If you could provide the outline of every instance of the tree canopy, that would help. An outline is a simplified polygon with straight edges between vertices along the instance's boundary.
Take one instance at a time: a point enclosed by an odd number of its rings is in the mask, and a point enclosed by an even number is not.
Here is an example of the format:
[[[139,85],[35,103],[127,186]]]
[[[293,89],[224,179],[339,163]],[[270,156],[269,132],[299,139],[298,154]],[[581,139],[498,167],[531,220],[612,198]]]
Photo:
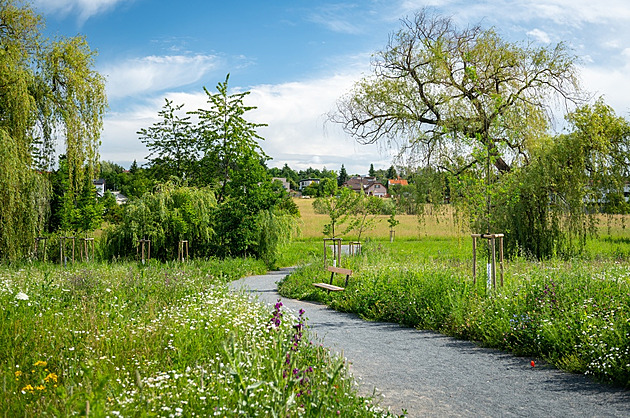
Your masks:
[[[49,183],[42,171],[50,170],[55,160],[55,142],[63,138],[68,169],[70,192],[76,194],[83,188],[86,178],[91,179],[98,163],[98,148],[103,116],[106,106],[104,79],[94,68],[94,54],[83,37],[61,38],[53,40],[46,39],[41,35],[42,19],[27,4],[14,0],[0,0],[0,160],[0,244],[0,259],[16,259],[27,253],[35,237],[42,230],[45,220],[50,189]]]
[[[506,233],[509,254],[520,252],[540,258],[572,253],[592,229],[594,220],[590,214],[600,210],[625,211],[627,205],[623,191],[628,180],[629,142],[628,123],[601,100],[589,106],[578,82],[577,59],[563,42],[547,47],[505,41],[495,30],[477,26],[458,28],[450,18],[431,15],[424,11],[402,21],[402,28],[392,36],[384,50],[377,53],[373,63],[373,74],[360,80],[348,94],[342,97],[330,117],[361,143],[385,142],[388,146],[400,145],[401,153],[414,156],[421,170],[438,181],[424,184],[415,181],[417,192],[435,202],[447,200],[458,205],[474,231]],[[551,128],[554,111],[563,108],[571,132],[554,137]],[[435,191],[445,195],[437,200],[431,197]]]
[[[146,145],[150,152],[147,159],[155,172],[157,178],[168,180],[172,175],[182,179],[189,178],[193,173],[196,160],[197,147],[193,137],[190,117],[182,117],[178,113],[184,105],[173,105],[173,101],[165,99],[165,105],[157,115],[162,119],[149,128],[143,128],[138,132],[141,141]]]
[[[562,42],[550,48],[506,42],[493,30],[476,26],[460,29],[448,18],[430,15],[424,11],[402,21],[402,29],[392,36],[384,50],[376,54],[373,64],[373,74],[359,81],[351,92],[342,98],[331,118],[343,125],[344,129],[362,143],[404,141],[398,145],[418,152],[426,163],[457,173],[484,162],[486,155],[490,155],[497,170],[507,173],[515,163],[529,158],[531,149],[546,132],[550,118],[549,110],[554,98],[570,102],[576,102],[580,96],[575,65],[576,59]],[[478,148],[485,152],[472,152]]]
[[[213,233],[202,240],[195,238],[213,255],[256,255],[273,265],[278,247],[292,230],[292,217],[297,214],[297,208],[289,200],[288,194],[284,189],[273,184],[265,164],[269,158],[258,143],[264,139],[257,133],[257,129],[266,125],[250,122],[245,117],[245,113],[256,108],[245,104],[245,99],[249,92],[230,94],[228,86],[229,74],[224,81],[218,83],[214,93],[203,87],[207,97],[207,107],[187,112],[188,117],[182,114],[183,105],[175,105],[167,99],[164,108],[159,113],[161,120],[152,126],[139,131],[142,140],[151,151],[149,166],[153,175],[164,181],[173,175],[190,185],[208,188],[215,201],[211,208],[211,226]],[[154,231],[145,232],[149,237],[161,235]]]

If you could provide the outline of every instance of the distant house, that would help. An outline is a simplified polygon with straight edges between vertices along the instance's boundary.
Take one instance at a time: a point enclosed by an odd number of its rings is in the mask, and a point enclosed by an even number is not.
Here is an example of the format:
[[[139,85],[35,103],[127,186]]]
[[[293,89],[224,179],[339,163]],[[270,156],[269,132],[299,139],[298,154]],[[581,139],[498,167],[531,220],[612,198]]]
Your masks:
[[[387,193],[386,187],[377,181],[376,177],[362,177],[358,176],[348,179],[343,185],[343,187],[347,187],[356,192],[360,192],[370,196],[386,197]]]
[[[408,183],[406,179],[402,179],[399,177],[396,179],[389,179],[388,182],[388,188],[395,185],[406,186],[408,186]]]
[[[381,197],[382,198],[387,196],[387,190],[383,184],[379,183],[373,183],[365,189],[365,193],[369,196]]]
[[[342,186],[345,187],[349,188],[354,191],[357,192],[362,192],[364,191],[364,187],[363,180],[361,177],[351,177],[353,178],[349,178],[346,182],[344,182]]]
[[[320,182],[320,179],[308,178],[310,179],[304,179],[299,181],[299,189],[302,190],[310,185],[314,183],[317,184],[321,183]]]
[[[127,197],[118,191],[115,191],[109,190],[109,193],[113,194],[116,200],[117,205],[121,205],[127,203],[128,199]]]
[[[105,180],[103,179],[96,179],[98,180],[93,180],[93,183],[96,189],[96,196],[100,198],[104,196],[105,190]]]
[[[272,182],[278,181],[282,183],[283,188],[287,191],[290,191],[290,184],[287,180],[286,178],[274,177],[272,178]]]

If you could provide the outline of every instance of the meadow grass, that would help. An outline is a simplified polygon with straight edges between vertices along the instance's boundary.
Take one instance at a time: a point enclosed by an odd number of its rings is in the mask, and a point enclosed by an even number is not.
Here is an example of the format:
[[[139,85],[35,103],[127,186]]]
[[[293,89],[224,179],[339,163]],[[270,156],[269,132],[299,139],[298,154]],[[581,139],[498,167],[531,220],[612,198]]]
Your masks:
[[[397,214],[396,218],[400,223],[395,229],[395,237],[399,239],[420,239],[428,237],[456,237],[461,235],[462,225],[454,215],[454,211],[448,207],[438,210],[431,205],[426,205],[424,216]],[[316,239],[323,236],[324,225],[330,221],[328,215],[315,213],[313,207],[313,199],[293,199],[299,209],[301,217],[300,227],[302,231],[302,239]],[[388,215],[378,215],[374,228],[365,232],[362,239],[384,239],[389,237]],[[343,237],[354,241],[357,237],[356,232],[350,232]]]
[[[263,263],[246,259],[163,264],[154,263],[77,264],[66,269],[50,264],[25,265],[20,268],[0,268],[0,298],[2,321],[0,327],[0,369],[3,384],[0,396],[0,410],[7,416],[256,416],[376,416],[385,415],[367,399],[360,397],[343,361],[310,338],[304,311],[296,317],[283,310],[280,302],[272,310],[242,294],[227,291],[226,282],[247,274],[264,272]]]
[[[399,226],[395,241],[389,242],[387,231],[381,231],[364,241],[362,255],[342,258],[341,265],[355,271],[345,292],[329,294],[312,286],[312,282],[329,281],[329,274],[323,269],[323,235],[311,229],[298,244],[300,253],[310,257],[309,262],[302,261],[299,268],[278,287],[282,296],[323,302],[340,311],[354,312],[366,319],[395,322],[408,326],[437,331],[458,338],[476,341],[483,345],[509,351],[517,355],[539,358],[567,371],[586,374],[621,387],[630,388],[630,233],[625,226],[626,218],[618,216],[601,216],[599,224],[599,236],[588,240],[585,250],[574,259],[537,262],[519,257],[505,262],[504,286],[495,290],[487,289],[485,277],[485,256],[481,252],[477,271],[482,272],[476,284],[472,281],[472,241],[469,234],[452,232],[458,229],[446,219],[419,227],[417,217],[407,217]],[[313,223],[316,216],[301,208],[304,224]],[[422,227],[426,228],[426,235],[417,232]]]

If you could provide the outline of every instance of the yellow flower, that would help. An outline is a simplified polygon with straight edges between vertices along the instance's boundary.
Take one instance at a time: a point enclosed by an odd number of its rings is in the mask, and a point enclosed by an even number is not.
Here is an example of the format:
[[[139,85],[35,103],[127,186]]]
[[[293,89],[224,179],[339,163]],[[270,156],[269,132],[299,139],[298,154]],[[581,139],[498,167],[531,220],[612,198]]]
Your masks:
[[[58,376],[54,373],[49,373],[44,379],[45,382],[49,382],[52,381],[56,383],[58,380]]]
[[[18,370],[19,371],[15,371],[15,376],[16,378],[21,376],[23,374],[22,371]]]
[[[36,389],[42,391],[46,389],[47,388],[43,385],[39,385],[41,386],[37,386]]]
[[[45,361],[38,360],[34,365],[35,366],[40,366],[44,367],[47,366],[47,362]]]
[[[27,385],[23,388],[22,389],[22,393],[26,393],[27,391],[32,393],[34,391],[34,387],[33,389],[32,385],[29,384]]]

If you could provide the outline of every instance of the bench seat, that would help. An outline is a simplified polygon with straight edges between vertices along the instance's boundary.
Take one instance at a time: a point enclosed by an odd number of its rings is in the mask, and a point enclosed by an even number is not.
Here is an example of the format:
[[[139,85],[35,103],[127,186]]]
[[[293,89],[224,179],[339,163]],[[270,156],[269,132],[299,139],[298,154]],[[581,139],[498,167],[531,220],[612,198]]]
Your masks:
[[[334,275],[337,274],[346,275],[345,281],[345,285],[347,288],[349,277],[353,274],[352,270],[332,266],[328,266],[327,271],[331,272],[330,283],[313,283],[313,286],[321,288],[327,290],[328,292],[333,291],[344,291],[345,289],[344,287],[340,287],[332,284],[333,283]]]
[[[325,289],[329,291],[343,291],[346,289],[345,288],[329,284],[325,283],[313,283],[313,286],[319,287]]]

